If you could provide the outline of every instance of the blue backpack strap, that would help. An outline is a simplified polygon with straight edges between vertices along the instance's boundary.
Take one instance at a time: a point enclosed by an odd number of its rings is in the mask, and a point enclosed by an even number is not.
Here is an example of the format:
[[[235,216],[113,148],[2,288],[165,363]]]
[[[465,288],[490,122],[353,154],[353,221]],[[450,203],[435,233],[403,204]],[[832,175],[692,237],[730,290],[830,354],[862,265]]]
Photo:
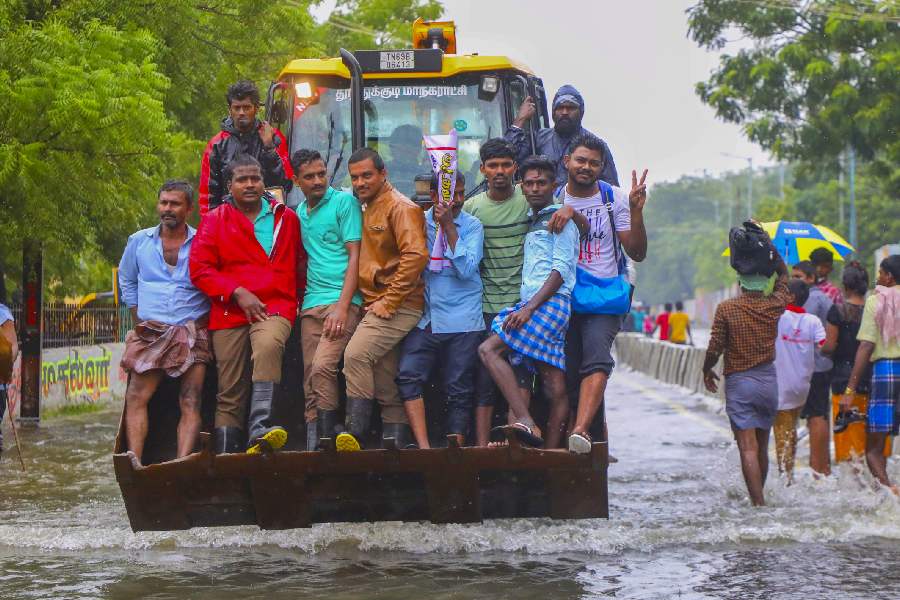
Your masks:
[[[602,180],[598,180],[598,187],[601,192],[604,204],[607,210],[611,230],[613,239],[612,240],[617,269],[620,275],[624,273],[626,269],[624,252],[620,252],[621,248],[621,243],[618,238],[614,217],[613,208],[614,203],[612,186],[608,183]]]

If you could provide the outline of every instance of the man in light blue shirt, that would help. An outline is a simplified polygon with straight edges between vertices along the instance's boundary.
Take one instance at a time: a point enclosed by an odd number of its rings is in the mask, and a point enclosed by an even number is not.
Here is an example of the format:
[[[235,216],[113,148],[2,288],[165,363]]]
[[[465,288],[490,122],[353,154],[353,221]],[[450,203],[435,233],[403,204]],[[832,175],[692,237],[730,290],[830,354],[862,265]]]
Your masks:
[[[442,363],[443,387],[447,405],[447,433],[467,436],[474,402],[477,349],[483,337],[484,323],[482,312],[482,286],[480,270],[484,239],[483,226],[477,218],[463,211],[465,179],[462,173],[458,173],[452,205],[447,206],[439,201],[437,178],[432,177],[431,196],[434,206],[425,213],[427,248],[433,249],[438,227],[442,229],[447,245],[443,255],[449,262],[439,271],[425,270],[425,308],[418,326],[412,329],[402,344],[400,363],[396,380],[413,433],[420,448],[429,448],[423,391],[433,367],[438,360]]]
[[[548,226],[553,213],[561,207],[553,203],[555,165],[544,157],[531,157],[521,165],[522,189],[530,208],[530,224],[525,239],[524,259],[519,303],[500,312],[491,324],[492,335],[478,348],[481,359],[507,400],[514,421],[513,431],[523,443],[534,446],[559,447],[569,411],[565,385],[565,339],[570,313],[570,298],[575,282],[579,236],[577,227],[570,221],[559,234],[552,233]],[[550,407],[546,436],[544,440],[529,411],[530,394],[519,386],[510,362],[532,364],[540,374]]]
[[[177,432],[177,457],[186,456],[193,451],[201,426],[201,392],[207,365],[213,361],[209,347],[208,323],[209,301],[191,282],[188,261],[195,230],[185,223],[193,208],[193,191],[190,185],[181,181],[166,181],[159,190],[157,208],[161,224],[137,232],[130,237],[119,265],[118,277],[123,301],[130,309],[135,325],[127,336],[121,367],[131,374],[125,397],[125,418],[127,445],[135,460],[140,464],[148,427],[147,405],[165,376],[181,378],[179,399],[181,414]]]

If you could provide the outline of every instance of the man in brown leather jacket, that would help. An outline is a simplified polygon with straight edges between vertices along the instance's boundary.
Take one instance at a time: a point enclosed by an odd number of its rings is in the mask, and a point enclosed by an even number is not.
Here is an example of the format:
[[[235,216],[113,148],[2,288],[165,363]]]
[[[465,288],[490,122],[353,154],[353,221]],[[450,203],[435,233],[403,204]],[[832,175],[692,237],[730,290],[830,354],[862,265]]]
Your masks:
[[[383,159],[373,149],[363,148],[353,153],[347,162],[354,192],[363,206],[363,229],[359,262],[359,289],[363,297],[364,315],[345,350],[343,371],[346,381],[347,401],[345,422],[347,430],[336,437],[337,450],[359,450],[362,437],[368,432],[373,404],[376,398],[380,404],[384,439],[394,438],[398,447],[403,447],[409,438],[409,426],[395,381],[399,359],[399,344],[420,319],[424,305],[424,285],[421,275],[428,262],[423,211],[389,183]]]

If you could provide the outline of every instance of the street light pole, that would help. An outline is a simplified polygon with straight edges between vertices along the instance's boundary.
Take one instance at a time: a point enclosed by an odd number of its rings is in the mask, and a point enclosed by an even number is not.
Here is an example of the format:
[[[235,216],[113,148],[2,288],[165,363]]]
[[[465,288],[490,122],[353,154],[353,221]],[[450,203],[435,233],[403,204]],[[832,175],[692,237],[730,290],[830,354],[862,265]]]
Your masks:
[[[749,219],[753,219],[753,158],[748,156],[743,156],[722,152],[721,155],[734,158],[748,161],[747,201],[747,210]]]
[[[855,195],[855,169],[856,171],[855,151],[851,145],[848,150],[849,174],[848,178],[849,190],[849,227],[850,243],[855,249],[857,244],[857,221]]]

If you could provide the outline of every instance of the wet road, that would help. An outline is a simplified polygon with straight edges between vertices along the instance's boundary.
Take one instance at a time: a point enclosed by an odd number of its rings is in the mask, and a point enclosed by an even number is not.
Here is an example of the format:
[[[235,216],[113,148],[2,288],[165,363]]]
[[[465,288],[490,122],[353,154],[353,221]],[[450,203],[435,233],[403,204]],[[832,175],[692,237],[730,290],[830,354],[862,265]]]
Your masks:
[[[485,522],[481,525],[381,524],[319,525],[307,530],[263,532],[251,527],[134,534],[130,531],[112,471],[110,451],[119,415],[111,413],[54,420],[35,431],[21,432],[29,474],[22,475],[11,451],[0,461],[0,599],[28,598],[272,598],[325,597],[341,599],[558,598],[898,598],[900,580],[900,502],[887,492],[872,490],[870,478],[844,464],[827,480],[814,480],[805,465],[803,445],[796,484],[788,488],[773,475],[765,489],[770,506],[753,510],[747,501],[726,419],[713,403],[621,369],[610,388],[608,417],[612,451],[621,461],[610,468],[610,520],[558,522],[546,519]],[[890,474],[900,480],[900,468],[892,461]]]

